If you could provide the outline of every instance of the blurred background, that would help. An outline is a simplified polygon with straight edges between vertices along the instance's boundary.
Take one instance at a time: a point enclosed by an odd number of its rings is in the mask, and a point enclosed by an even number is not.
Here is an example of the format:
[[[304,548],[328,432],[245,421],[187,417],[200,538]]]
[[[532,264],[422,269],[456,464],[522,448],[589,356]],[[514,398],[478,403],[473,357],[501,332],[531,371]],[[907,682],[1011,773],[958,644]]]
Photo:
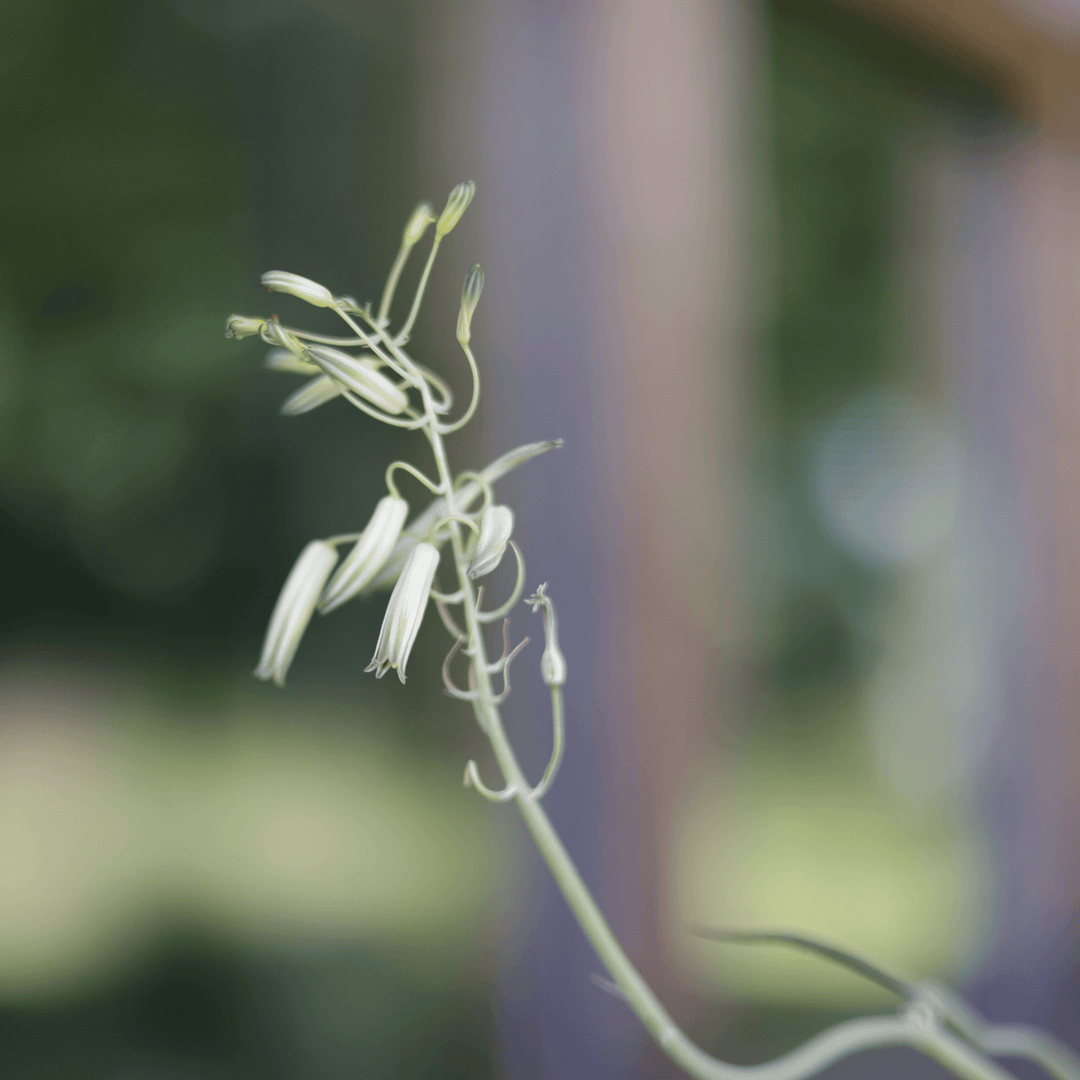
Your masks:
[[[601,971],[512,815],[460,788],[467,756],[495,774],[466,710],[442,696],[437,667],[447,643],[432,615],[422,628],[408,686],[363,675],[383,612],[378,598],[315,621],[282,691],[251,680],[267,617],[291,563],[306,540],[362,528],[395,456],[424,462],[422,442],[335,403],[296,419],[277,415],[294,380],[262,369],[263,346],[222,338],[230,311],[311,323],[309,308],[257,286],[263,269],[289,269],[361,298],[377,298],[409,210],[471,177],[478,198],[444,248],[414,341],[422,358],[468,392],[452,332],[464,268],[480,260],[488,277],[473,333],[486,384],[479,421],[450,444],[457,468],[475,468],[517,444],[558,436],[567,444],[504,480],[534,585],[550,581],[568,664],[569,757],[546,805],[629,953],[673,1014],[708,1051],[745,1064],[765,1060],[842,1017],[894,1007],[885,994],[810,957],[704,942],[692,926],[786,927],[828,937],[907,977],[943,980],[996,1021],[1031,1021],[1080,1046],[1080,729],[1078,725],[1080,396],[1080,9],[1073,0],[593,0],[451,0],[438,4],[313,0],[7,0],[0,74],[0,507],[7,579],[0,615],[0,1069],[11,1080],[677,1077],[623,1006],[591,977]],[[551,738],[535,643],[523,656],[506,718],[524,762],[538,776]],[[831,1077],[942,1075],[913,1054],[880,1052],[834,1066]],[[539,630],[523,607],[516,634]]]

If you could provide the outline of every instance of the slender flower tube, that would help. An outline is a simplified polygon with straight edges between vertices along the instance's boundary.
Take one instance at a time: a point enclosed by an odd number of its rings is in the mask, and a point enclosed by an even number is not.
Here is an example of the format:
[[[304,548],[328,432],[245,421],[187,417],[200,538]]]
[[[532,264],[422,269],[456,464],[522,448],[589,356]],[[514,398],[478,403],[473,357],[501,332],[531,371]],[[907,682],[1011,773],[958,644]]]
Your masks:
[[[421,542],[411,551],[391,596],[382,625],[374,657],[365,671],[375,670],[377,678],[381,678],[390,668],[395,668],[402,684],[406,681],[405,667],[426,609],[439,556],[438,550],[431,543]]]
[[[513,511],[508,507],[501,505],[490,505],[485,508],[481,517],[480,531],[474,556],[468,570],[469,577],[474,579],[492,572],[500,563],[513,530],[514,520]]]
[[[319,602],[319,610],[324,614],[345,603],[365,588],[382,567],[398,539],[408,513],[408,503],[402,498],[389,495],[380,500],[366,528],[327,586]]]
[[[265,680],[272,679],[278,686],[282,686],[301,639],[315,609],[316,603],[337,560],[336,549],[322,540],[311,542],[304,548],[288,576],[273,611],[259,664],[254,673],[259,678]]]
[[[399,414],[408,406],[408,397],[404,392],[362,357],[357,357],[329,347],[320,345],[308,345],[305,353],[326,373],[346,388],[390,414]]]
[[[566,662],[558,643],[556,614],[553,603],[546,593],[547,583],[538,587],[536,594],[525,601],[531,605],[534,614],[538,608],[542,609],[545,637],[545,648],[541,660],[541,674],[546,686],[560,686],[566,681],[567,669]]]
[[[283,403],[280,410],[283,415],[298,415],[308,412],[337,397],[342,393],[340,384],[326,375],[320,375],[305,383],[288,398]]]
[[[316,306],[329,307],[335,305],[335,298],[328,289],[314,281],[293,273],[282,271],[268,271],[261,276],[261,283],[269,290],[294,295]]]

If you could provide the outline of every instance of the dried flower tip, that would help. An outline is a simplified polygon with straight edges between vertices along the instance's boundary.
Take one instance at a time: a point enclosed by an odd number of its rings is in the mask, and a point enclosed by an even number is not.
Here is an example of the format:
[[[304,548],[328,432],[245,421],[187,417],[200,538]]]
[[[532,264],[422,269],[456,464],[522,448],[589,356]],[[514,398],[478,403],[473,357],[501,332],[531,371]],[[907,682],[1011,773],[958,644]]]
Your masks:
[[[509,507],[501,505],[489,505],[483,511],[475,553],[468,570],[469,577],[474,579],[492,572],[500,563],[513,530],[514,520],[513,512]]]
[[[457,325],[457,339],[463,345],[470,341],[471,331],[471,320],[481,294],[484,283],[484,274],[480,264],[474,264],[468,271],[466,275],[463,288],[461,305]]]
[[[306,546],[295,563],[283,587],[272,614],[265,640],[260,662],[254,673],[259,678],[265,680],[272,679],[277,685],[282,686],[301,639],[314,611],[318,599],[337,560],[337,553],[332,546],[322,541],[313,541]]]
[[[405,667],[426,608],[440,552],[432,545],[422,541],[416,545],[410,553],[388,603],[374,657],[365,671],[375,670],[377,678],[381,678],[390,668],[396,668],[401,683],[406,682]]]
[[[304,414],[332,400],[341,394],[341,385],[326,375],[320,375],[306,382],[283,403],[280,410],[282,415],[292,416]]]
[[[313,364],[302,360],[289,350],[284,348],[275,348],[268,353],[264,361],[264,365],[268,370],[290,373],[309,375],[318,370]]]
[[[547,583],[538,588],[536,593],[525,601],[531,606],[534,614],[538,608],[542,608],[545,636],[545,648],[541,661],[541,672],[543,680],[547,686],[560,686],[565,682],[567,671],[565,659],[558,645],[556,616],[553,603],[546,593]]]
[[[390,414],[399,414],[408,406],[408,397],[404,392],[379,371],[371,361],[326,346],[310,345],[306,348],[306,355],[326,373],[346,388]]]
[[[319,602],[319,609],[324,614],[345,603],[365,588],[382,567],[398,539],[408,513],[408,503],[399,497],[389,495],[380,500],[367,526],[325,589]]]
[[[437,235],[441,237],[447,234],[453,229],[472,200],[475,193],[475,182],[469,181],[458,184],[449,195],[447,203],[436,225]]]
[[[325,307],[335,306],[335,298],[324,286],[299,275],[283,271],[270,271],[261,275],[261,282],[269,290],[294,295],[316,306]]]
[[[240,339],[260,333],[265,321],[257,318],[235,314],[228,317],[225,330],[225,338],[230,338]]]
[[[433,209],[427,202],[422,202],[415,209],[410,217],[403,234],[403,243],[410,247],[416,244],[422,237],[428,226],[437,219]]]

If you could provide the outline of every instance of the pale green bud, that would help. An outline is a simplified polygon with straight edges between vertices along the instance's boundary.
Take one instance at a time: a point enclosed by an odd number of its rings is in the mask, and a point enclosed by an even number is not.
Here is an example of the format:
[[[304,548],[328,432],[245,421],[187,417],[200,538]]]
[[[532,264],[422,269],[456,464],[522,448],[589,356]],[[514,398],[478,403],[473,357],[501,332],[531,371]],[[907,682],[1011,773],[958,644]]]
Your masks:
[[[471,320],[481,294],[484,284],[484,274],[480,264],[474,264],[467,272],[464,283],[460,310],[457,325],[457,337],[460,343],[464,345],[471,339]]]
[[[320,375],[305,383],[281,405],[281,414],[289,416],[300,415],[310,411],[341,395],[341,385],[327,375]]]
[[[428,226],[436,220],[433,208],[428,203],[424,202],[417,206],[410,217],[403,234],[403,243],[411,247],[419,242]]]
[[[447,234],[453,229],[472,200],[475,193],[475,182],[469,181],[458,184],[449,195],[447,203],[436,225],[437,235],[441,237]]]
[[[266,320],[235,314],[228,317],[225,330],[225,338],[231,338],[240,339],[260,333]]]
[[[294,295],[316,306],[325,307],[335,306],[335,298],[324,286],[299,275],[283,271],[270,271],[261,275],[261,282],[269,290]]]

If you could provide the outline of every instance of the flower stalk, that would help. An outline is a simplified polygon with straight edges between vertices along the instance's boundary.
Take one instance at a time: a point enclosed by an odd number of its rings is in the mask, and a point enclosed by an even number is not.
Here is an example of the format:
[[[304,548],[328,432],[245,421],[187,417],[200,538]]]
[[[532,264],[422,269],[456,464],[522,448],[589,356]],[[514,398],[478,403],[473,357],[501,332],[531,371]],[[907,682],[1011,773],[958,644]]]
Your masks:
[[[502,656],[489,661],[484,630],[519,602],[525,579],[524,557],[511,539],[513,512],[493,500],[492,486],[508,472],[560,443],[556,441],[520,447],[478,472],[452,473],[443,438],[472,418],[479,394],[479,375],[471,347],[471,321],[484,283],[479,264],[467,273],[456,332],[474,380],[470,404],[458,422],[443,421],[452,401],[447,386],[405,351],[442,238],[457,225],[476,191],[471,182],[456,186],[438,220],[428,204],[420,204],[407,225],[376,315],[349,297],[336,297],[318,282],[279,270],[262,276],[267,287],[337,312],[354,337],[332,338],[286,329],[275,320],[231,316],[226,331],[236,338],[257,334],[276,349],[268,363],[274,370],[318,375],[290,398],[292,415],[340,398],[379,421],[423,430],[434,460],[434,479],[407,462],[394,462],[386,472],[388,491],[362,532],[310,543],[291,572],[273,613],[257,675],[281,683],[314,611],[328,613],[357,595],[392,587],[374,656],[366,669],[380,678],[393,669],[404,684],[407,663],[431,597],[453,642],[441,670],[448,695],[471,705],[476,722],[489,741],[504,784],[500,790],[483,784],[475,761],[466,765],[465,782],[493,802],[513,801],[562,894],[622,998],[669,1057],[697,1080],[805,1080],[842,1058],[876,1047],[905,1046],[921,1051],[964,1080],[1007,1080],[1008,1074],[990,1059],[989,1054],[1018,1054],[1039,1062],[1058,1080],[1080,1080],[1080,1064],[1069,1051],[1035,1032],[990,1027],[945,992],[918,991],[897,1014],[842,1022],[772,1061],[747,1067],[723,1062],[702,1051],[680,1030],[621,948],[541,805],[556,779],[565,744],[563,691],[568,665],[559,645],[554,605],[543,584],[527,602],[542,613],[545,641],[539,672],[552,697],[552,759],[534,787],[520,766],[504,728],[499,707],[510,693],[509,665],[529,639],[510,649],[505,620]],[[390,330],[390,309],[404,261],[434,220],[434,239],[406,320],[397,331]],[[496,569],[508,544],[514,549],[519,575],[508,602],[485,612],[474,579]],[[392,480],[397,468],[409,472],[433,492],[434,500],[407,525],[408,507]],[[458,587],[443,593],[434,582],[446,544]],[[460,653],[469,664],[466,687],[455,684],[449,668]],[[355,542],[335,576],[338,543]],[[350,346],[364,349],[360,356],[342,351]]]

